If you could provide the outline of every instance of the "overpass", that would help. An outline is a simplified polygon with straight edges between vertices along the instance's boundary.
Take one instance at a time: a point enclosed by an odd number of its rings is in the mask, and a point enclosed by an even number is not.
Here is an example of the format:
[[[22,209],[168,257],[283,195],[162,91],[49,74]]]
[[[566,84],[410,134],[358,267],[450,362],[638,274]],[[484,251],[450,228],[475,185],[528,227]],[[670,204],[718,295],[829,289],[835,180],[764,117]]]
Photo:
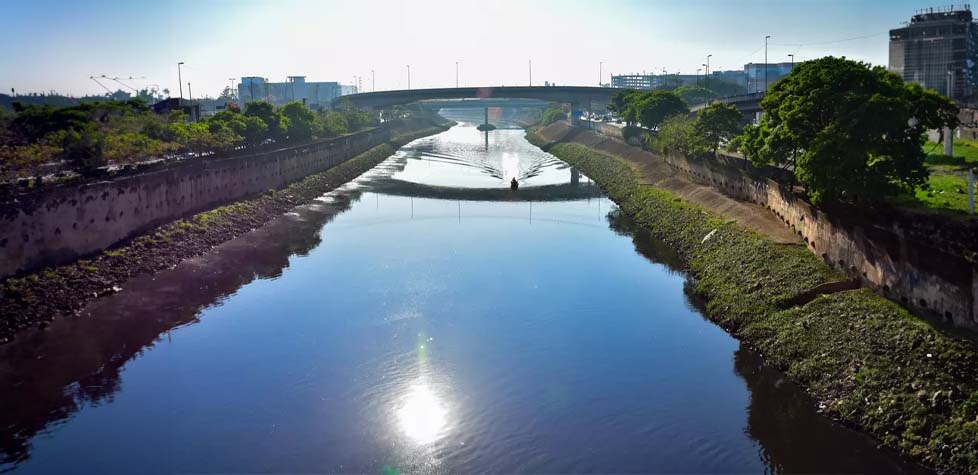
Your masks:
[[[731,104],[735,106],[746,116],[752,116],[762,112],[760,103],[764,96],[764,92],[753,93],[722,97],[715,99],[709,102],[719,102]],[[706,107],[709,104],[702,104],[692,108],[691,112],[696,112]]]
[[[574,118],[588,110],[604,110],[617,89],[600,87],[576,86],[509,86],[493,87],[480,87],[444,88],[399,90],[362,93],[343,96],[333,100],[331,107],[337,108],[348,102],[352,106],[364,109],[380,109],[423,101],[458,99],[520,99],[571,104]]]

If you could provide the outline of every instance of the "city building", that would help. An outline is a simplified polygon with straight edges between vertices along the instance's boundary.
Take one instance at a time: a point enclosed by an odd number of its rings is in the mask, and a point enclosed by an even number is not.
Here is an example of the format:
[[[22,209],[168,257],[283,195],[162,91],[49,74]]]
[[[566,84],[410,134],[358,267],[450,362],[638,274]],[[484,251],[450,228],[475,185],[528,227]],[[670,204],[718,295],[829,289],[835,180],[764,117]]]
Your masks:
[[[269,82],[266,78],[258,77],[242,77],[238,87],[238,98],[244,104],[253,101],[265,100],[279,106],[294,101],[302,102],[311,108],[321,108],[328,107],[333,99],[343,95],[353,94],[357,92],[357,86],[341,85],[337,82],[307,82],[305,76],[289,76],[286,82]]]
[[[978,51],[978,30],[968,5],[956,7],[932,8],[917,11],[905,26],[890,31],[889,57],[889,70],[901,75],[905,81],[917,83],[954,99],[968,99],[976,89],[976,58]]]
[[[660,75],[642,74],[631,74],[627,75],[611,75],[611,88],[627,88],[641,90],[649,90],[662,87],[670,89],[686,85],[698,85],[705,86],[705,76],[701,74],[664,74]],[[710,75],[711,80],[720,80],[733,83],[742,86],[746,86],[747,80],[745,71],[736,70],[732,71],[713,71]]]
[[[770,85],[789,74],[796,63],[785,62],[783,63],[750,63],[744,66],[744,75],[748,93],[765,92]]]
[[[656,77],[653,75],[647,75],[632,74],[628,75],[611,75],[611,87],[616,88],[621,88],[641,90],[650,90],[654,88],[656,84]]]

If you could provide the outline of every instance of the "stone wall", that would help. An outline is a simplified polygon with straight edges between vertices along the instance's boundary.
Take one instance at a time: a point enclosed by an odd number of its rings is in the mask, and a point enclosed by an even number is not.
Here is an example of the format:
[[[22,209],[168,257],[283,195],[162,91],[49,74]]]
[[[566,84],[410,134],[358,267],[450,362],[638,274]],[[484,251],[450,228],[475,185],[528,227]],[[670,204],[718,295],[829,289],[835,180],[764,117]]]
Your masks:
[[[0,204],[0,278],[14,274],[69,262],[102,250],[158,225],[252,195],[282,187],[305,176],[323,171],[390,139],[390,129],[378,128],[329,140],[271,151],[225,158],[189,160],[154,171],[78,185],[58,187],[18,196]]]
[[[697,160],[678,157],[665,158],[669,164],[691,181],[712,186],[733,197],[762,205],[774,213],[802,238],[811,251],[821,256],[824,261],[886,297],[902,304],[916,313],[935,316],[957,326],[978,330],[978,267],[975,254],[978,249],[978,222],[895,210],[866,211],[852,207],[838,208],[825,212],[794,196],[778,182],[766,178],[739,158],[726,156],[717,159]]]

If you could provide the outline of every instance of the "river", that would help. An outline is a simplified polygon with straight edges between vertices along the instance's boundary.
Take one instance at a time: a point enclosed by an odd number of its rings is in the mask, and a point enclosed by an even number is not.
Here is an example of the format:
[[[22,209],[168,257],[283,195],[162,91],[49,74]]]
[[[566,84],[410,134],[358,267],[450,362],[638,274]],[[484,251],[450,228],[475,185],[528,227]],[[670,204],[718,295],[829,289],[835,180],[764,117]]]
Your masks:
[[[78,317],[66,318],[0,348],[0,468],[19,473],[319,473],[514,472],[773,473],[926,473],[870,440],[821,416],[806,395],[703,316],[685,290],[687,279],[675,254],[624,218],[589,179],[526,141],[522,130],[501,128],[484,135],[470,121],[481,121],[481,110],[445,113],[463,123],[439,135],[415,141],[360,178],[248,234],[164,272],[135,279],[119,293],[97,300]],[[521,182],[517,192],[507,186],[513,175]]]

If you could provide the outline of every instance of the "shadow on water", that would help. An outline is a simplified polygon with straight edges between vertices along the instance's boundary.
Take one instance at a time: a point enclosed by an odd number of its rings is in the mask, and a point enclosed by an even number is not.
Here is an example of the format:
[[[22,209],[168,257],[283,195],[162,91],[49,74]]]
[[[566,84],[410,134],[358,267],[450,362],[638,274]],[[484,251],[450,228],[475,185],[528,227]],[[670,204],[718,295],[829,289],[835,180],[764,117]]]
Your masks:
[[[121,389],[120,372],[127,363],[168,336],[168,332],[184,325],[195,323],[201,310],[220,303],[245,285],[257,279],[276,279],[288,268],[290,257],[306,255],[321,243],[320,233],[326,224],[358,200],[364,190],[353,188],[330,193],[328,201],[304,206],[255,231],[219,246],[206,255],[183,262],[174,268],[151,276],[140,276],[126,283],[125,291],[96,301],[79,316],[58,320],[46,330],[27,332],[11,344],[0,346],[0,388],[0,408],[0,473],[29,458],[31,439],[66,419],[83,407],[111,403],[113,395]]]
[[[928,474],[932,472],[879,445],[875,440],[838,424],[817,411],[815,402],[804,390],[785,378],[781,372],[766,366],[758,353],[741,344],[733,356],[733,370],[746,384],[750,398],[745,433],[758,444],[758,455],[771,474],[804,473],[840,473]],[[654,263],[661,264],[677,273],[684,273],[684,266],[678,253],[663,242],[654,238],[646,229],[616,209],[608,215],[609,227],[618,234],[631,237],[637,253]],[[687,301],[701,316],[705,315],[705,302],[693,295],[689,282],[684,286]]]

